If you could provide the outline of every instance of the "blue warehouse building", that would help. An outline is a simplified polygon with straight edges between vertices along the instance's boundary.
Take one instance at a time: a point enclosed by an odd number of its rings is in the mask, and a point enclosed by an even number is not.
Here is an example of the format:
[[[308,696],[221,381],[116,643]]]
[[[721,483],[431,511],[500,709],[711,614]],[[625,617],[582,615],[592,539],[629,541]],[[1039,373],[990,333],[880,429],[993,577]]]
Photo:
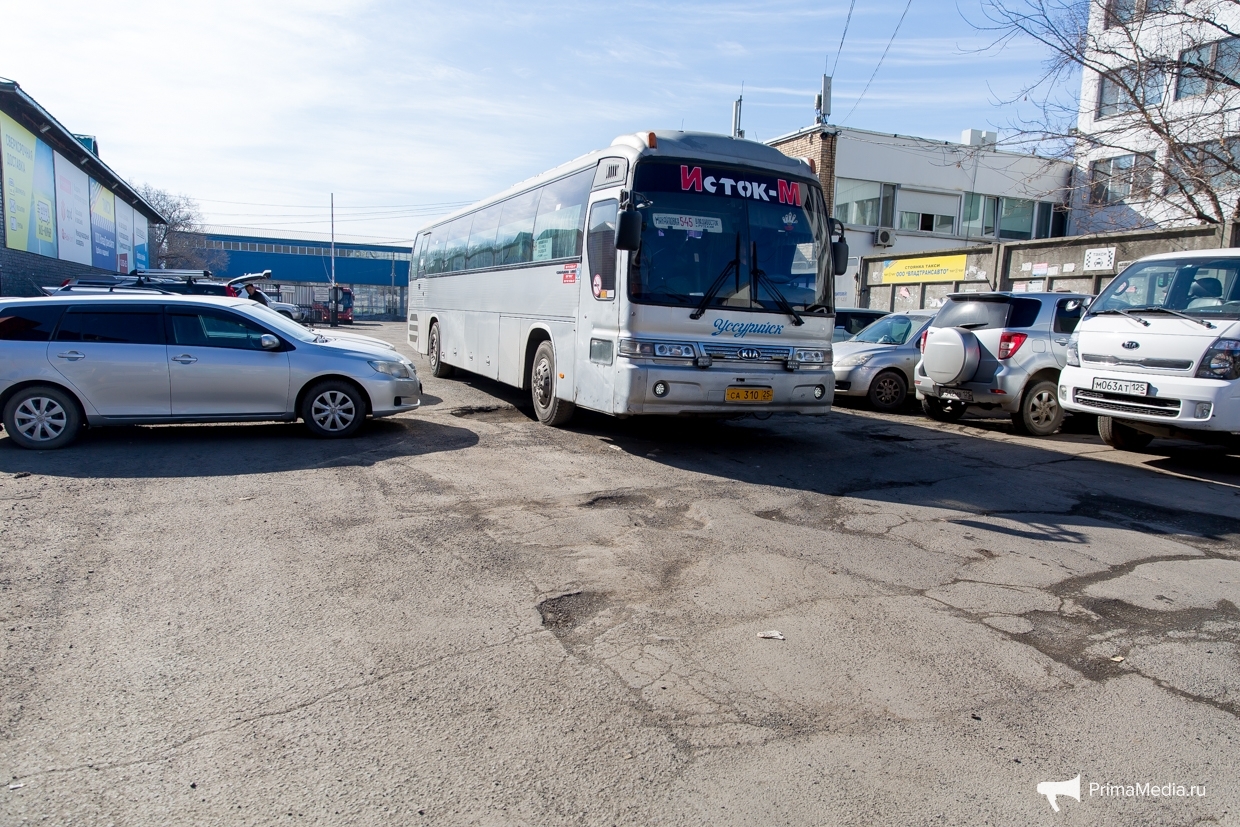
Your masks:
[[[261,284],[262,289],[287,301],[309,308],[324,303],[331,272],[331,243],[320,239],[250,235],[229,231],[203,234],[205,249],[200,253],[215,276],[224,279],[270,270],[270,281]],[[354,318],[401,319],[405,316],[411,249],[405,246],[337,241],[335,245],[336,283],[354,290]]]

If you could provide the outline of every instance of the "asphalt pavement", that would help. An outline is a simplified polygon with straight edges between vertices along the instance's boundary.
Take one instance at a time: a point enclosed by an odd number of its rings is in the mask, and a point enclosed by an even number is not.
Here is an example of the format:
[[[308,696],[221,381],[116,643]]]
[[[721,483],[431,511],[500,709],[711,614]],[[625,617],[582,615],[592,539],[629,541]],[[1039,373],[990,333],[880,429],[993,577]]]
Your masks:
[[[421,410],[371,424],[354,440],[316,441],[298,423],[93,429],[66,451],[27,453],[0,436],[0,612],[3,622],[0,824],[239,824],[408,825],[1240,825],[1240,459],[1210,448],[1156,442],[1144,455],[1110,451],[1080,423],[1051,439],[1017,437],[1001,417],[973,418],[951,425],[839,406],[827,417],[710,422],[581,415],[563,430],[538,425],[524,393],[477,377],[433,380],[420,360],[427,397]],[[356,330],[403,343],[404,324],[356,325]]]

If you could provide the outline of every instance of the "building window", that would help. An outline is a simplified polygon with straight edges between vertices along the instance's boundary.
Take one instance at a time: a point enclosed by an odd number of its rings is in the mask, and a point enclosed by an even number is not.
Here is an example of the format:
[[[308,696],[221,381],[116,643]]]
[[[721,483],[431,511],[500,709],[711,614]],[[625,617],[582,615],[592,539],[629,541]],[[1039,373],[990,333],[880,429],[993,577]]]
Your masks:
[[[1176,99],[1182,99],[1210,93],[1221,87],[1234,89],[1240,87],[1240,37],[1234,37],[1192,48],[1181,53],[1179,59],[1180,66],[1176,81]]]
[[[1130,154],[1093,162],[1090,167],[1090,203],[1097,205],[1108,205],[1121,203],[1131,198],[1138,199],[1148,197],[1152,185],[1154,162],[1151,156]]]
[[[1232,137],[1179,148],[1180,158],[1170,157],[1167,185],[1167,192],[1181,191],[1194,192],[1204,190],[1231,190],[1240,184],[1240,137]]]
[[[962,228],[962,234],[968,237],[994,237],[999,198],[991,196],[986,196],[975,193],[966,193],[964,200]]]
[[[1000,208],[998,237],[1002,239],[1019,240],[1027,240],[1034,237],[1036,204],[1033,200],[1012,198],[1002,198]]]
[[[931,213],[922,213],[901,211],[899,229],[907,231],[918,231],[952,235],[955,221],[953,216],[947,215],[938,215]]]
[[[1134,112],[1143,107],[1157,106],[1162,102],[1165,80],[1161,71],[1149,68],[1144,69],[1134,65],[1111,71],[1100,76],[1097,117],[1101,119]]]
[[[842,178],[836,178],[836,186],[835,217],[845,224],[870,227],[894,227],[895,199],[896,186],[892,184]]]
[[[1107,3],[1105,28],[1127,25],[1137,22],[1146,16],[1151,15],[1171,12],[1175,0],[1111,0]]]

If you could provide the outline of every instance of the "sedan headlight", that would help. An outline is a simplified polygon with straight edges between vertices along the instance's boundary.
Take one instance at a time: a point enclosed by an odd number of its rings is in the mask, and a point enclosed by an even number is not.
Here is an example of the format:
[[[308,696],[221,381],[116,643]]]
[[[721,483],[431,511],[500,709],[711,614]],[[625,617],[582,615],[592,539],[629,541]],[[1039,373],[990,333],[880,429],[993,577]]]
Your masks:
[[[874,355],[870,353],[860,353],[845,357],[834,363],[838,367],[853,367],[862,365],[869,361]]]
[[[1220,338],[1214,342],[1204,355],[1196,373],[1196,377],[1229,380],[1240,378],[1240,340]]]
[[[825,360],[824,351],[819,349],[799,349],[795,351],[795,360],[802,363],[823,363]]]
[[[1081,366],[1079,355],[1079,332],[1073,332],[1069,339],[1066,349],[1066,360],[1068,365],[1077,367]]]
[[[653,357],[687,359],[693,359],[696,355],[695,345],[688,343],[645,341],[628,339],[621,339],[619,343],[619,355],[632,358]]]
[[[415,374],[412,365],[407,363],[396,361],[370,361],[369,363],[372,368],[378,372],[391,376],[395,378],[404,379],[412,378]]]

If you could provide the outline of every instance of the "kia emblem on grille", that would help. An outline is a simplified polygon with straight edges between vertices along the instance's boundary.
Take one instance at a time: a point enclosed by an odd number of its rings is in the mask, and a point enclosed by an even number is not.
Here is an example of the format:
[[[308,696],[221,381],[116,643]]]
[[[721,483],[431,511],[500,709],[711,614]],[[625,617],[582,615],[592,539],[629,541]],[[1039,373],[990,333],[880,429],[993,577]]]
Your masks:
[[[749,360],[756,360],[761,358],[761,354],[760,351],[754,348],[740,348],[737,353],[738,358]]]
[[[1134,350],[1139,348],[1139,343],[1135,341],[1127,341],[1122,344],[1122,348],[1129,350]]]

